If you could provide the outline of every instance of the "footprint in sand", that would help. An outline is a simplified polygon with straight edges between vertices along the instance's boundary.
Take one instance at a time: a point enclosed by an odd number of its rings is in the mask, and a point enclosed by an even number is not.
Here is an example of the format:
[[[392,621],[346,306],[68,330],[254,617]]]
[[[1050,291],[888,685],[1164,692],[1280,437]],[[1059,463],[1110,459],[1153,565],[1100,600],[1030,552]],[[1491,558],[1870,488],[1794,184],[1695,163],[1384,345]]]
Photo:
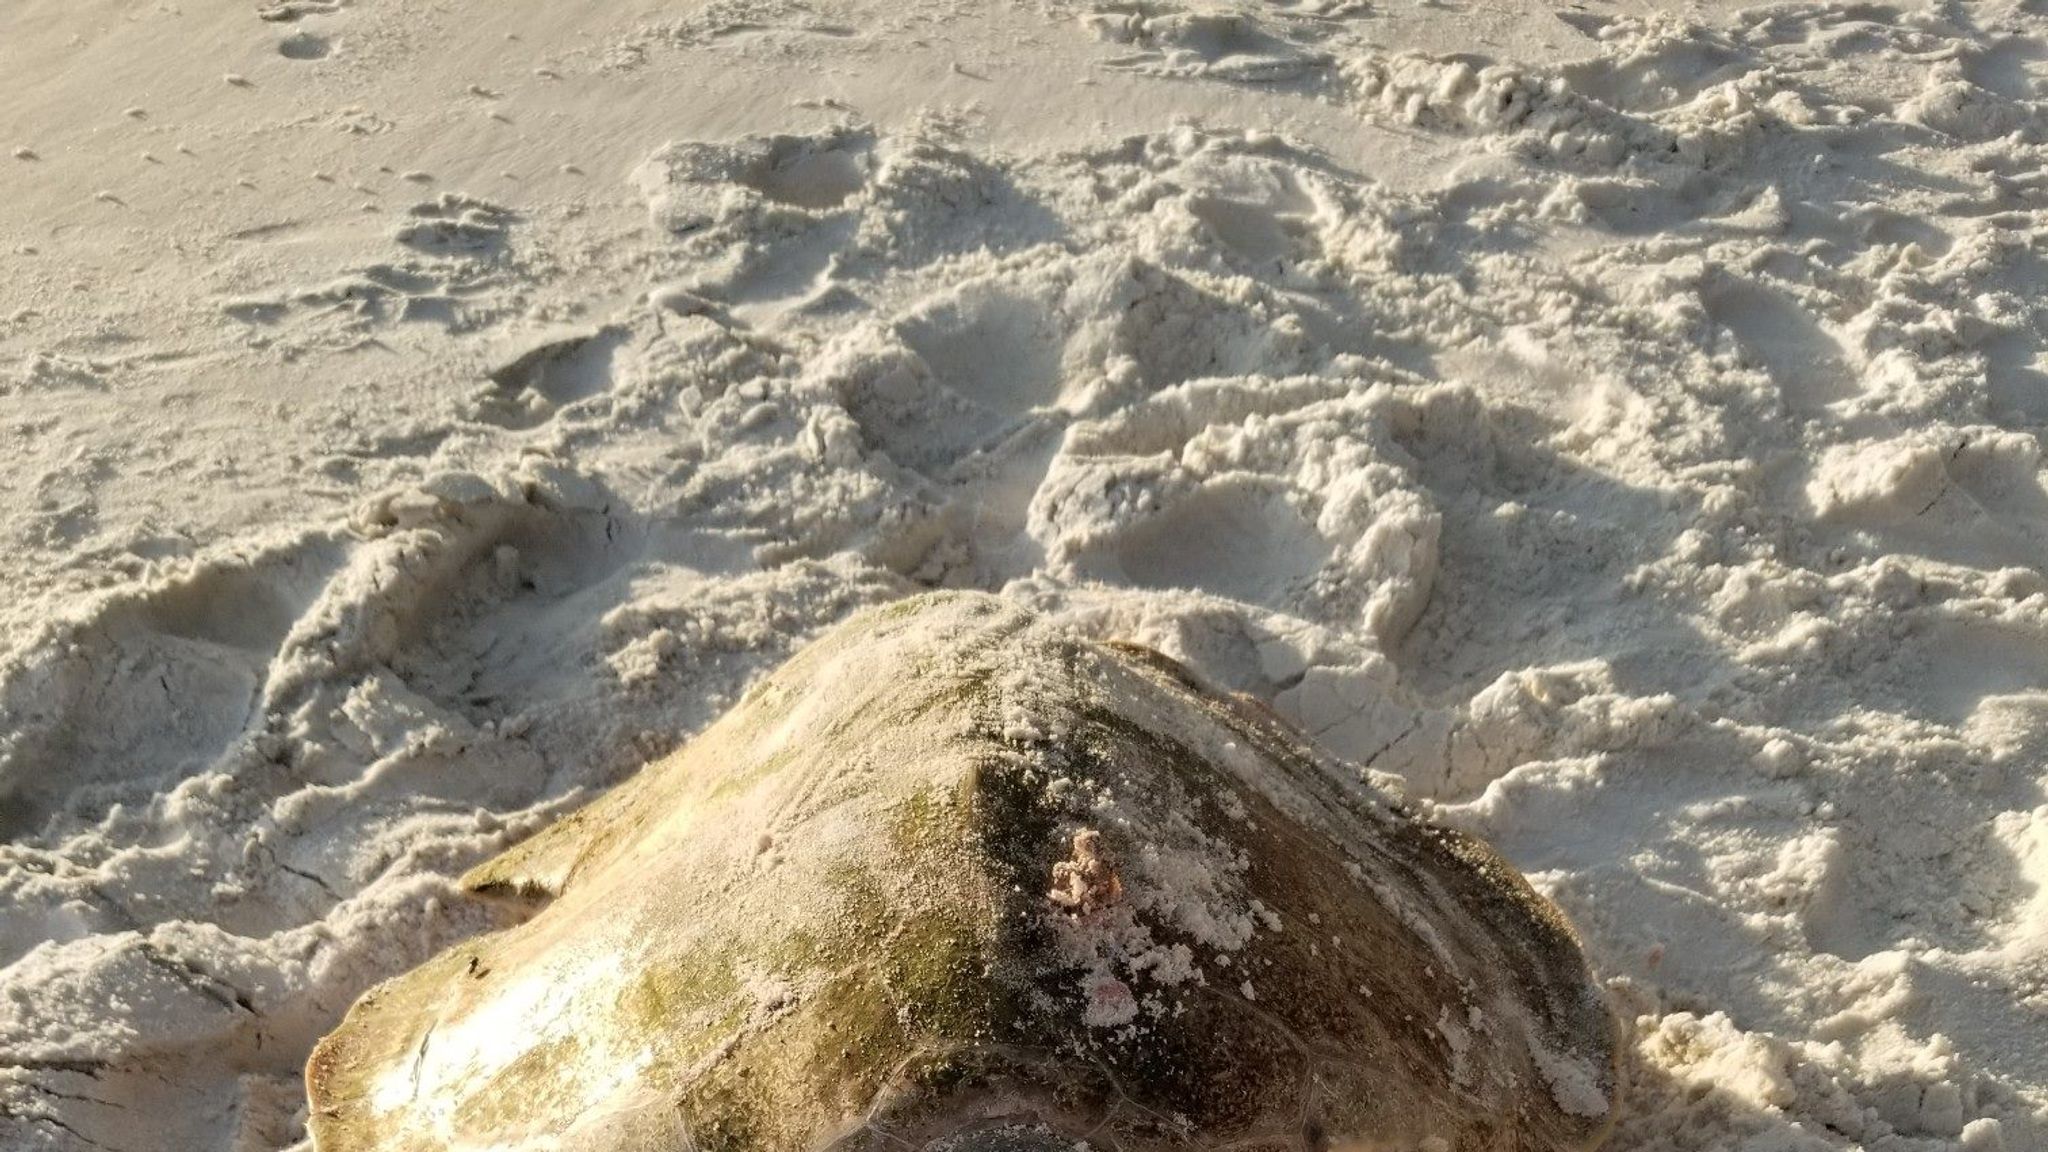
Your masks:
[[[559,329],[526,336],[509,346],[500,363],[489,372],[490,384],[470,398],[463,411],[472,419],[518,431],[539,426],[564,407],[607,391],[615,381],[614,357],[629,337],[626,329],[609,327],[600,329]]]
[[[728,209],[727,195],[736,186],[762,201],[806,211],[823,212],[838,209],[866,186],[873,168],[873,137],[863,132],[842,131],[816,136],[750,137],[734,143],[677,142],[658,150],[636,171],[634,180],[646,198],[653,218],[677,235],[702,229]]]
[[[1856,394],[1859,388],[1854,371],[1848,364],[1840,341],[1830,333],[1805,305],[1785,291],[1758,280],[1723,277],[1704,288],[1702,295],[1709,317],[1729,331],[1745,357],[1770,374],[1791,409],[1809,413]]]
[[[840,396],[869,448],[934,481],[944,482],[956,464],[978,453],[993,451],[1037,412],[1055,407],[1060,399],[1061,361],[1067,336],[1057,321],[1059,301],[1055,293],[1037,295],[984,280],[919,304],[886,328],[862,329],[847,340],[818,376]]]
[[[1195,12],[1111,3],[1099,7],[1082,19],[1098,38],[1133,50],[1104,64],[1109,68],[1158,76],[1213,79],[1249,84],[1276,84],[1309,79],[1328,70],[1332,62],[1328,54],[1308,48],[1247,12]]]

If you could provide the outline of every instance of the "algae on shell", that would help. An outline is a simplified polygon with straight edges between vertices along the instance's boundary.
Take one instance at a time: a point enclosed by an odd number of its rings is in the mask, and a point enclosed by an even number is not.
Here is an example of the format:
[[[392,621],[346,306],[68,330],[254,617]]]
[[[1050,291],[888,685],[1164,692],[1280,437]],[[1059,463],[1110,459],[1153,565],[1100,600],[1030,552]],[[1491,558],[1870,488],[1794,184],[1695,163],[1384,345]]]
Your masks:
[[[1214,693],[1155,652],[1079,639],[994,596],[937,593],[862,614],[801,652],[696,740],[572,816],[470,872],[467,887],[536,909],[522,924],[477,939],[367,993],[308,1062],[312,1135],[320,1152],[447,1149],[695,1150],[1153,1148],[1393,1149],[1524,1152],[1591,1148],[1610,1128],[1619,1097],[1616,1030],[1567,924],[1508,864],[1475,840],[1416,821],[1256,704]]]

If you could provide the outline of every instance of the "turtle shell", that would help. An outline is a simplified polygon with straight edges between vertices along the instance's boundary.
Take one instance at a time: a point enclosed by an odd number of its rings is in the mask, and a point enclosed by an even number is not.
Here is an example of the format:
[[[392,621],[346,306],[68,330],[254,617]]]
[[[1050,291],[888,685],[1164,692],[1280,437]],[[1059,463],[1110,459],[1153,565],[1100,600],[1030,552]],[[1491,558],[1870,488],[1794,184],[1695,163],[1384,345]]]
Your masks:
[[[518,925],[474,940],[366,993],[309,1060],[310,1130],[320,1151],[495,1149],[1049,1152],[1052,1147],[1548,1152],[1597,1145],[1618,1108],[1617,1031],[1568,924],[1507,863],[1474,839],[1418,821],[1258,705],[1212,691],[1156,652],[1083,640],[996,596],[940,593],[865,612],[802,651],[697,739],[580,811],[467,874],[469,889],[532,910]]]

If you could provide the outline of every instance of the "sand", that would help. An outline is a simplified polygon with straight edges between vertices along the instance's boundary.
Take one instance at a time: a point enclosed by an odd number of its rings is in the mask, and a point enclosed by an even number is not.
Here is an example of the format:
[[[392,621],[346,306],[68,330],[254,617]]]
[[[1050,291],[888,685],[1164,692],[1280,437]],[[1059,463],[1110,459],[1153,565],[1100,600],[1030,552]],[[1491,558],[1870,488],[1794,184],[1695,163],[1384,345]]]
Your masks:
[[[0,32],[0,872],[0,1148],[280,1149],[303,1140],[302,1060],[357,993],[492,923],[450,879],[690,737],[797,646],[857,608],[937,585],[1002,590],[1091,634],[1146,642],[1271,705],[1443,822],[1489,837],[1569,913],[1632,1028],[1635,1089],[1613,1148],[2019,1152],[2048,1147],[2048,498],[2044,484],[2048,18],[2029,3],[1566,4],[1303,0],[1238,5],[743,0],[669,5],[289,0],[257,7],[14,0]]]

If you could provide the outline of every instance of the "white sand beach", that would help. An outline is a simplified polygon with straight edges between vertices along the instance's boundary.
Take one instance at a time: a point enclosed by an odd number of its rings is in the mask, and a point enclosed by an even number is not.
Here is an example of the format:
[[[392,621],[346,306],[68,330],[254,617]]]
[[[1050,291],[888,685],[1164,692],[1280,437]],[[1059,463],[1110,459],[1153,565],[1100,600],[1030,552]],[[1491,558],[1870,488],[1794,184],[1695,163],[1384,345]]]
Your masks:
[[[2037,1152],[2048,1143],[2048,9],[2036,0],[1818,0],[1769,5],[1529,0],[702,0],[511,4],[466,0],[12,0],[0,10],[0,872],[0,1149],[306,1150],[304,1060],[358,994],[494,922],[453,879],[692,737],[804,642],[861,607],[941,586],[1000,591],[1093,636],[1146,643],[1272,708],[1440,821],[1489,839],[1569,915],[1630,1029],[1632,1086],[1613,1152]]]

